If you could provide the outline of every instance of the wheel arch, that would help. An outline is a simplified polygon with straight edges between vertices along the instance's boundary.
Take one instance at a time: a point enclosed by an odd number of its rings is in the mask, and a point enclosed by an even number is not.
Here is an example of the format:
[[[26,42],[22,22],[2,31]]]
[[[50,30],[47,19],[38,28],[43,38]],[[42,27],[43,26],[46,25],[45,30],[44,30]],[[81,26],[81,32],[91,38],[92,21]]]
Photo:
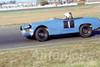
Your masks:
[[[47,28],[46,29],[48,32],[49,33],[48,27],[44,25],[41,25],[37,27],[36,28],[34,32],[35,35],[36,30],[41,27]]]
[[[90,25],[92,28],[92,24],[88,23],[84,23],[86,24],[81,24],[79,27],[79,31],[80,29],[80,27],[83,25]]]

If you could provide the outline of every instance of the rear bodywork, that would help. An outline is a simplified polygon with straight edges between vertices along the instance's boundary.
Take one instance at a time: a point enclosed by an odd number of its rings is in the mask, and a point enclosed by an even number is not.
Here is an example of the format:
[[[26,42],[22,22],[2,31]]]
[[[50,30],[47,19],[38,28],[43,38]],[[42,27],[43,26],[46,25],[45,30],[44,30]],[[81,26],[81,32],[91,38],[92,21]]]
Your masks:
[[[86,24],[91,25],[91,26],[93,29],[94,30],[99,28],[100,26],[100,20],[99,22],[98,18],[94,18],[90,17],[91,18],[84,17],[86,18],[81,17],[81,18],[67,19],[54,19],[46,21],[33,23],[25,25],[23,25],[20,27],[22,34],[22,35],[27,37],[30,36],[34,36],[35,32],[37,29],[37,28],[42,27],[44,27],[48,29],[49,35],[55,35],[64,34],[75,33],[79,32],[80,26]]]

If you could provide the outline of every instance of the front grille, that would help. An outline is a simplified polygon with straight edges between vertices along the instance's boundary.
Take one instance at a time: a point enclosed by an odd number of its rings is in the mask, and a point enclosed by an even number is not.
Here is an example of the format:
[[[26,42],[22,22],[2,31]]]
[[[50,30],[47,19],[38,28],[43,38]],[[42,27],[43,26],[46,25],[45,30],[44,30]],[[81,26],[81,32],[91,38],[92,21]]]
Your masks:
[[[26,33],[27,32],[31,31],[29,29],[25,29]]]

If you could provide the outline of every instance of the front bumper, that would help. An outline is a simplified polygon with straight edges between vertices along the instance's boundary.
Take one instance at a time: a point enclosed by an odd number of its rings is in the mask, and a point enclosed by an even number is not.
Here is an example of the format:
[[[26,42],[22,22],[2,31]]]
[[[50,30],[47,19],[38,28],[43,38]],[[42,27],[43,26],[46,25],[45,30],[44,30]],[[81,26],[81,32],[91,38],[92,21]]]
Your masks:
[[[26,30],[22,30],[21,32],[24,37],[33,36],[34,34],[33,35],[33,30],[31,29],[24,29]]]

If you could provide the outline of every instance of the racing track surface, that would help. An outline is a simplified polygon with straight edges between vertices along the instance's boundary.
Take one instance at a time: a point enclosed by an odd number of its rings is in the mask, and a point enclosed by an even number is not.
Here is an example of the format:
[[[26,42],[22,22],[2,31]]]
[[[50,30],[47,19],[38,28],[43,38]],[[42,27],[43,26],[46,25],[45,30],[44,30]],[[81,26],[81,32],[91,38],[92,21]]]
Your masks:
[[[65,35],[55,36],[50,37],[50,39],[48,41],[44,42],[39,42],[35,40],[29,40],[22,36],[19,29],[19,26],[3,26],[5,27],[0,27],[0,50],[10,49],[13,48],[11,49],[20,48],[34,46],[41,46],[54,45],[58,45],[62,43],[69,43],[79,41],[86,40],[87,41],[93,39],[100,39],[100,31],[95,31],[93,32],[93,36],[88,38],[83,38],[78,35],[76,36]]]

